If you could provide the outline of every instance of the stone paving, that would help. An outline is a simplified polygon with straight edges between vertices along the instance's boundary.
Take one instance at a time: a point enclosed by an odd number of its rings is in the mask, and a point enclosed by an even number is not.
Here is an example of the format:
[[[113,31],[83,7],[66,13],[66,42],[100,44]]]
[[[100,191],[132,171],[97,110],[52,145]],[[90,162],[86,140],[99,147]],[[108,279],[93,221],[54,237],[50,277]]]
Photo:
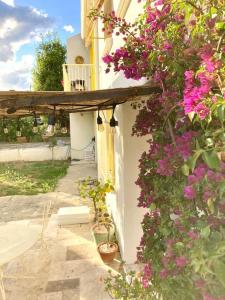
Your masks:
[[[39,241],[28,251],[23,256],[16,259],[4,266],[4,273],[8,276],[16,276],[27,275],[26,279],[22,278],[18,279],[4,279],[6,291],[7,300],[106,300],[111,299],[104,290],[104,286],[103,279],[107,274],[109,267],[103,263],[96,249],[96,245],[91,232],[91,227],[92,223],[60,227],[57,225],[56,214],[58,207],[76,205],[83,203],[77,195],[77,188],[72,184],[80,178],[83,179],[88,175],[96,179],[96,165],[92,164],[76,164],[70,166],[67,176],[60,180],[55,192],[43,195],[31,196],[17,196],[0,198],[1,222],[16,221],[16,220],[27,219],[32,223],[42,223],[40,218],[44,202],[49,199],[53,200],[53,213],[50,218],[48,224],[44,237],[45,243]],[[40,246],[47,245],[47,248]]]

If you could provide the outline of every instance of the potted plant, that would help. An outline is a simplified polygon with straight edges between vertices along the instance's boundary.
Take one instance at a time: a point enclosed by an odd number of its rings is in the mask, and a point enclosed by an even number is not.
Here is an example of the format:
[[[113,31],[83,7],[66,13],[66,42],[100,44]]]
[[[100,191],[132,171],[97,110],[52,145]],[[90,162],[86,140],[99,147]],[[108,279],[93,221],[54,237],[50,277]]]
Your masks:
[[[91,199],[93,204],[94,212],[94,223],[92,227],[92,231],[96,242],[98,244],[103,241],[105,241],[108,233],[106,228],[104,224],[105,219],[108,214],[106,204],[106,194],[113,191],[114,189],[111,183],[108,180],[105,184],[95,179],[94,180],[89,177],[83,181],[79,183],[79,187],[78,187],[80,195],[85,199]],[[113,240],[115,230],[112,222],[109,235],[109,240]]]
[[[17,142],[22,143],[27,143],[27,138],[24,136],[17,136]]]
[[[89,178],[88,176],[88,178],[81,182],[80,183],[78,189],[81,197],[85,199],[91,199],[93,203],[94,209],[94,222],[97,222],[98,225],[101,220],[100,219],[103,214],[107,212],[106,203],[106,194],[112,192],[114,189],[109,180],[105,183],[103,183],[98,180]]]
[[[102,242],[98,244],[97,248],[100,255],[102,259],[105,263],[109,263],[110,262],[115,258],[118,251],[118,245],[114,242],[110,241],[110,232],[111,228],[114,228],[111,218],[108,213],[105,213],[104,216],[105,219],[104,222],[99,223],[102,225],[106,228],[107,232],[107,240]]]

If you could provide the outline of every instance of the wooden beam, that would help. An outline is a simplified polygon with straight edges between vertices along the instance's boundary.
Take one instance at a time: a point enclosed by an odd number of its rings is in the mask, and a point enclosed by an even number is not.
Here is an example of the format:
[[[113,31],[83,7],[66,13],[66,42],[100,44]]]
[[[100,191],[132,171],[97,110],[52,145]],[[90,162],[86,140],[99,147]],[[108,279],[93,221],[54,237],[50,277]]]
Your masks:
[[[161,88],[157,87],[143,86],[136,86],[138,87],[121,88],[101,90],[91,91],[67,92],[0,92],[0,109],[12,107],[18,108],[23,107],[28,107],[35,108],[35,106],[44,105],[54,105],[66,103],[67,104],[76,105],[80,104],[82,106],[92,105],[101,106],[103,103],[108,101],[108,105],[117,104],[121,103],[122,99],[126,101],[131,101],[138,97],[145,96],[162,92]]]

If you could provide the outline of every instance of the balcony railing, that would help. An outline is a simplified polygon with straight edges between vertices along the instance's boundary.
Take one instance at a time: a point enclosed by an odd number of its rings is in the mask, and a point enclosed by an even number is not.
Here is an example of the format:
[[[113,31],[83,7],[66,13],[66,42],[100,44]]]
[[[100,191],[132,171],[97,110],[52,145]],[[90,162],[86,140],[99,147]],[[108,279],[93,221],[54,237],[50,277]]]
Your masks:
[[[94,76],[94,65],[90,64],[64,64],[63,67],[63,77],[64,91],[83,91],[87,90],[87,91],[92,89],[91,82],[91,77]]]

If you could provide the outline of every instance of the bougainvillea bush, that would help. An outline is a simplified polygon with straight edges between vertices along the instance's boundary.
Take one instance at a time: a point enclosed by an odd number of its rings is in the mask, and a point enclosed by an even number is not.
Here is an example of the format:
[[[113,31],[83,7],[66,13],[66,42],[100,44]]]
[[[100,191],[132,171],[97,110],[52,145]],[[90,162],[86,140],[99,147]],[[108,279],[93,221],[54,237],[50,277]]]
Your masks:
[[[163,93],[151,96],[139,110],[133,129],[133,134],[138,136],[149,135],[149,150],[143,153],[140,159],[140,172],[136,184],[141,188],[138,206],[147,209],[142,223],[143,235],[137,250],[137,261],[144,264],[143,274],[133,281],[136,285],[122,283],[122,278],[107,281],[107,287],[117,299],[214,300],[225,300],[225,294],[225,127],[225,0],[183,0],[178,1],[158,0],[155,1],[137,1],[144,6],[143,14],[132,24],[117,17],[113,11],[107,15],[93,11],[92,16],[104,20],[104,30],[109,34],[122,35],[124,40],[123,46],[102,58],[107,65],[106,72],[123,72],[125,77],[138,80],[144,78],[161,87]]]

